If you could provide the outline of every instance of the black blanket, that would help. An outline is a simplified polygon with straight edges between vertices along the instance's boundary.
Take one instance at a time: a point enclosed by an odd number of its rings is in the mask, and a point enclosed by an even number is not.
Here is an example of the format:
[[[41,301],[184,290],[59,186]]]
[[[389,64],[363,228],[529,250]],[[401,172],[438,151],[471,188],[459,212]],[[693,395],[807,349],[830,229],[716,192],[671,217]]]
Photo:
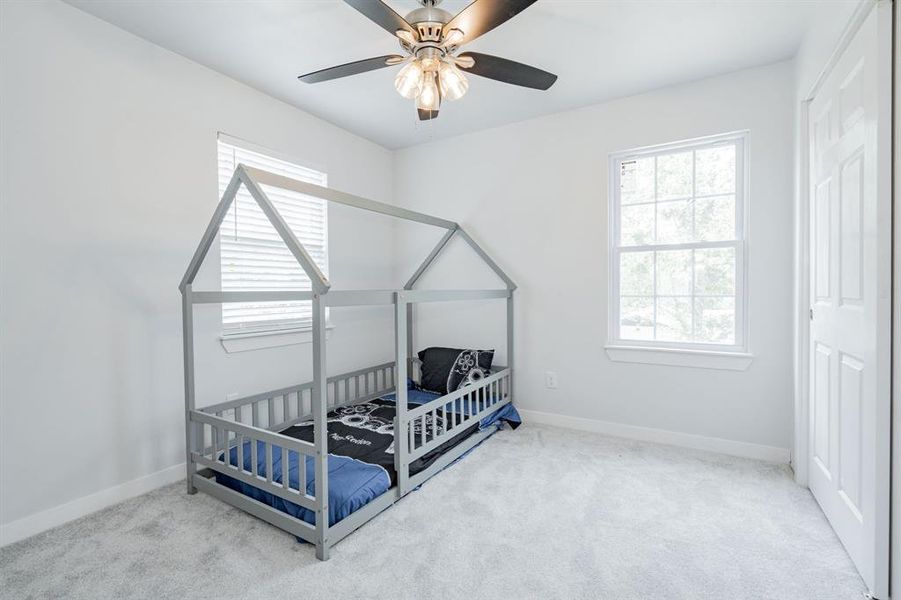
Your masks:
[[[377,399],[366,403],[339,408],[327,414],[328,454],[347,457],[384,468],[391,480],[391,486],[396,485],[396,472],[394,466],[394,429],[393,424],[396,413],[395,402]],[[478,423],[474,423],[410,464],[410,476],[415,475],[428,467],[444,453],[464,440],[478,430]],[[303,441],[313,442],[313,422],[304,422],[288,428],[280,433]],[[414,424],[414,448],[421,447],[421,419],[415,419]],[[433,440],[433,422],[431,414],[427,414],[425,443]],[[437,416],[437,430],[440,435],[444,430],[443,418]]]

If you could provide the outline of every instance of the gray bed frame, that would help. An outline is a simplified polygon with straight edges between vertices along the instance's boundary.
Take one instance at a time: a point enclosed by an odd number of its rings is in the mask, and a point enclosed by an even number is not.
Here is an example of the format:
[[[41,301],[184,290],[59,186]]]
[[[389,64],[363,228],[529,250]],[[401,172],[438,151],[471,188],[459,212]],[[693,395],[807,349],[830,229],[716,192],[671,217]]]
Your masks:
[[[488,437],[497,427],[476,432],[448,451],[424,471],[411,476],[409,466],[413,462],[512,400],[513,332],[513,293],[517,286],[458,223],[449,221],[241,165],[237,167],[179,286],[182,295],[187,487],[189,495],[201,490],[316,545],[316,558],[327,560],[333,545]],[[245,397],[198,409],[195,405],[193,308],[197,304],[312,300],[312,327],[313,381]],[[446,229],[444,235],[400,290],[331,290],[331,285],[264,192],[262,185],[286,189],[332,202]],[[479,382],[412,408],[408,407],[406,381],[417,376],[418,362],[413,355],[414,305],[425,302],[464,301],[505,298],[507,321],[507,367],[494,367],[492,374]],[[364,402],[396,392],[396,418],[394,422],[396,485],[355,512],[330,526],[328,517],[327,412],[337,407]],[[247,189],[312,282],[312,291],[194,291],[192,284],[218,232],[221,223],[242,184]],[[395,306],[395,361],[329,377],[326,364],[325,311],[330,308],[383,304]],[[505,284],[504,289],[417,290],[413,287],[455,235],[463,239]],[[314,512],[315,526],[215,482],[217,471]],[[297,455],[300,485],[295,489],[286,475],[280,483],[272,479],[273,454],[280,452],[284,461],[293,453]],[[304,420],[313,422],[314,443],[282,435],[277,432]],[[315,487],[312,495],[305,489],[307,456],[313,457]],[[247,441],[252,454],[250,471],[244,468],[244,448]],[[258,448],[264,448],[265,473],[258,472]],[[226,457],[233,447],[237,453],[237,465],[230,464]],[[414,442],[414,430],[418,420],[421,438],[418,448]],[[426,443],[426,423],[431,416],[431,439]],[[439,415],[446,426],[437,428]]]

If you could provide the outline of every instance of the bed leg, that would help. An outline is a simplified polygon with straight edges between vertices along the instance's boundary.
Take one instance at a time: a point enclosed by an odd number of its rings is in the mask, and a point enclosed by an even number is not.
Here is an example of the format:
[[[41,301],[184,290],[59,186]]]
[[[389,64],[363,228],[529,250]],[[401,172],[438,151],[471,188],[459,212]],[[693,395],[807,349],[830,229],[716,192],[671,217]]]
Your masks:
[[[413,448],[408,448],[408,423],[406,413],[408,407],[407,388],[408,370],[407,337],[407,309],[408,305],[404,292],[397,292],[395,302],[396,306],[395,319],[396,334],[395,341],[396,356],[395,360],[397,379],[395,390],[395,403],[396,415],[394,423],[394,454],[395,468],[397,475],[397,487],[400,495],[406,494],[408,490],[409,467],[407,454]]]
[[[189,451],[186,466],[186,479],[187,495],[195,495],[198,491],[193,482],[193,477],[197,470],[197,466],[190,456],[190,452]]]
[[[193,311],[192,286],[189,282],[182,291],[183,356],[184,366],[185,430],[186,476],[187,495],[197,494],[197,490],[193,483],[193,476],[197,469],[192,456],[192,450],[196,447],[195,440],[196,429],[194,424],[191,420],[191,413],[195,407],[194,358],[193,331]]]
[[[327,542],[319,542],[316,546],[316,556],[318,560],[325,561],[329,560],[330,556],[330,547]]]
[[[194,485],[192,479],[192,473],[195,469],[188,467],[187,472],[187,478],[186,483],[187,491],[186,489],[188,495],[192,495],[196,494],[198,490]]]
[[[329,556],[328,538],[329,522],[328,445],[327,416],[328,412],[328,404],[325,332],[326,321],[325,316],[325,304],[319,293],[315,293],[312,301],[313,315],[313,338],[312,357],[314,381],[311,398],[311,407],[313,415],[313,435],[316,452],[314,473],[316,510],[315,522],[316,532],[316,557],[321,560],[328,560]]]

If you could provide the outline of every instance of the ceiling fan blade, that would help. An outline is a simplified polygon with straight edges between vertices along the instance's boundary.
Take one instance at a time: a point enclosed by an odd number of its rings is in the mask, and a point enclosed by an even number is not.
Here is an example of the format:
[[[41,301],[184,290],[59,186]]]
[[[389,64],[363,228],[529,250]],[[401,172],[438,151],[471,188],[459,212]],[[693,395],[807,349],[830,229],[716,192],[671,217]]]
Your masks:
[[[403,61],[404,57],[397,55],[386,55],[353,62],[304,74],[297,78],[306,83],[316,83],[358,74],[397,64],[396,60]]]
[[[537,0],[475,0],[447,23],[442,30],[446,36],[451,29],[459,29],[464,35],[455,45],[461,45],[469,42],[502,24],[533,4]]]
[[[437,118],[439,111],[437,110],[429,110],[421,109],[417,108],[417,111],[420,122],[421,121],[431,120]]]
[[[555,82],[558,76],[534,67],[499,57],[475,52],[467,52],[460,55],[460,57],[471,57],[475,61],[472,67],[462,69],[466,72],[510,84],[542,90],[548,90]]]
[[[349,5],[393,35],[399,30],[404,30],[408,32],[418,39],[418,34],[409,23],[381,0],[343,0]]]
[[[438,104],[438,108],[433,110],[420,108],[421,107],[417,106],[417,114],[420,121],[426,121],[434,119],[438,116],[440,108],[441,102],[441,98],[439,94]]]

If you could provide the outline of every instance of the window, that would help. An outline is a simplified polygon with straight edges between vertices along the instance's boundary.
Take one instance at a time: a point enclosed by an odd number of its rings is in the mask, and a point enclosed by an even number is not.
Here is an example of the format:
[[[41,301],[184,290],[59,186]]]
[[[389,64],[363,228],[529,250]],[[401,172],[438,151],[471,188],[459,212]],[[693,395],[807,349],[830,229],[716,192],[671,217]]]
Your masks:
[[[221,287],[223,291],[311,290],[311,282],[247,190],[242,186],[220,228]],[[286,190],[263,186],[265,192],[297,237],[323,272],[328,276],[327,209],[326,201]],[[312,306],[310,301],[291,302],[227,303],[222,305],[223,335],[256,333],[308,328],[312,325]],[[218,176],[220,197],[224,192],[237,165],[245,164],[299,180],[325,186],[326,175],[257,149],[252,150],[220,135],[218,143]]]
[[[746,134],[732,134],[616,154],[611,159],[611,346],[621,346],[742,353],[746,351],[745,218],[745,172]]]

